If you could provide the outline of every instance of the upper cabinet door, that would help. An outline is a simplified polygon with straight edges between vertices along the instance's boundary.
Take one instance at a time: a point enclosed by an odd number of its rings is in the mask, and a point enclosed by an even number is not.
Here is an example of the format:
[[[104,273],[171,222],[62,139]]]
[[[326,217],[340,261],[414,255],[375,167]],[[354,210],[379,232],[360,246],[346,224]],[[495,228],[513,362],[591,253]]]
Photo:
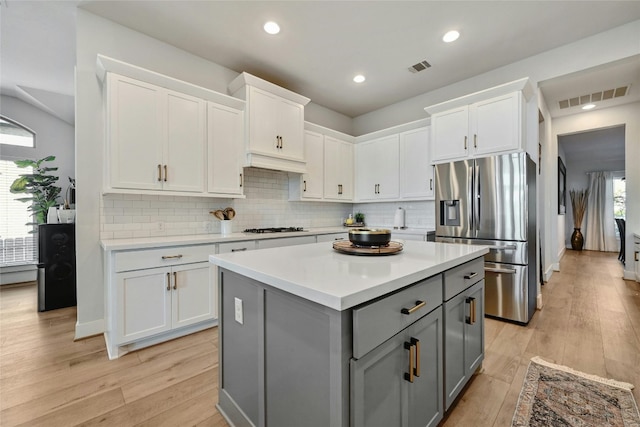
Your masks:
[[[304,151],[303,147],[304,131],[304,111],[301,105],[285,99],[280,99],[278,103],[278,120],[277,135],[280,139],[278,148],[280,156],[289,157],[299,160],[304,160]]]
[[[169,91],[166,95],[166,118],[167,142],[165,146],[163,188],[170,191],[204,192],[206,147],[205,138],[205,101],[175,92]]]
[[[477,155],[483,155],[518,150],[521,146],[523,126],[522,111],[522,92],[516,92],[473,104],[470,109],[470,138],[473,138],[472,145],[473,152]]]
[[[405,199],[430,199],[434,197],[434,168],[431,164],[430,153],[430,131],[429,127],[421,128],[404,132],[400,134],[400,198]]]
[[[324,152],[325,156],[324,177],[324,199],[352,201],[353,197],[353,144],[339,140],[329,136],[325,136]]]
[[[357,187],[357,199],[362,200],[393,199],[399,197],[399,137],[397,134],[371,141],[361,143],[356,146],[356,165]]]
[[[469,142],[468,137],[469,123],[468,119],[469,115],[469,110],[468,106],[463,106],[458,108],[438,113],[432,115],[431,122],[432,161],[437,162],[445,160],[452,160],[466,157],[468,153]]]
[[[302,183],[301,197],[307,199],[321,199],[323,195],[324,139],[323,135],[309,131],[305,131],[304,138],[304,144],[305,158],[307,166],[307,173],[302,174]]]
[[[243,153],[242,134],[243,112],[238,110],[210,102],[207,104],[208,164],[208,193],[242,194],[243,177],[242,158]]]
[[[162,131],[165,120],[163,104],[164,97],[162,89],[153,85],[110,73],[108,77],[107,108],[108,148],[109,155],[107,159],[110,174],[109,181],[112,188],[158,190],[162,188],[163,146],[167,136]]]
[[[277,130],[278,122],[278,113],[279,97],[270,93],[254,87],[249,87],[249,106],[249,151],[254,152],[273,155],[278,153],[278,149],[279,143]]]

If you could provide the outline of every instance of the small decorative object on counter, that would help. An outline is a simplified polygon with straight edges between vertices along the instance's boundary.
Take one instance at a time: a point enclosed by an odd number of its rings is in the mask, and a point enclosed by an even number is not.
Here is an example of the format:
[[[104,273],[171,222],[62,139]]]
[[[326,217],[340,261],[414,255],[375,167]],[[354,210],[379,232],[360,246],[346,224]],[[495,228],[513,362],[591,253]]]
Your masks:
[[[396,210],[394,218],[394,229],[405,229],[405,210],[401,207],[400,207]]]
[[[354,215],[350,213],[348,219],[345,220],[343,225],[349,227],[363,227],[365,226],[364,219],[364,214],[363,214],[359,212]]]
[[[353,225],[354,221],[353,216],[352,214],[349,214],[349,217],[345,220],[345,224],[348,225]]]
[[[224,209],[218,209],[214,211],[210,211],[210,214],[214,216],[221,221],[221,235],[228,235],[232,233],[232,225],[231,220],[236,217],[236,212],[232,207],[228,207]]]
[[[358,211],[355,215],[355,222],[361,225],[362,226],[364,226],[365,219],[365,215],[363,213],[359,212]]]

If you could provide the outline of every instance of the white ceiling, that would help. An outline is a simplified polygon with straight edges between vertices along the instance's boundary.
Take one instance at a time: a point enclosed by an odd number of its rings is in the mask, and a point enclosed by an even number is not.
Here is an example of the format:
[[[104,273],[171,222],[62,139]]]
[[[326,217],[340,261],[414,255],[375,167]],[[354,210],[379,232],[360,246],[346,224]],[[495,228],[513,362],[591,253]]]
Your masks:
[[[75,63],[75,6],[79,3],[82,8],[239,72],[247,71],[308,97],[315,103],[353,117],[470,77],[640,18],[640,1],[279,1],[32,1],[2,0],[1,27],[1,93],[22,98],[73,123],[73,67]],[[562,98],[632,83],[631,95],[639,99],[640,59],[613,68],[585,77],[588,73],[566,80],[546,82],[542,89],[549,105]],[[279,35],[269,36],[261,30],[265,20],[276,20],[283,29]],[[440,37],[449,29],[458,29],[462,36],[454,44],[443,44]],[[426,59],[433,67],[416,74],[409,73],[407,67]],[[351,79],[357,73],[366,74],[366,82],[357,86]]]

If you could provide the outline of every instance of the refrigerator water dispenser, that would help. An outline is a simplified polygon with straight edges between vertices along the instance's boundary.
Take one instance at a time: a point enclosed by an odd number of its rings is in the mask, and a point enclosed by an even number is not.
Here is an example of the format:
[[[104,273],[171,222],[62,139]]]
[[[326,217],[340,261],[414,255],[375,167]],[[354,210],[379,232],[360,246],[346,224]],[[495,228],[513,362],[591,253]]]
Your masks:
[[[440,217],[441,225],[446,226],[460,226],[460,200],[441,200],[440,203]]]

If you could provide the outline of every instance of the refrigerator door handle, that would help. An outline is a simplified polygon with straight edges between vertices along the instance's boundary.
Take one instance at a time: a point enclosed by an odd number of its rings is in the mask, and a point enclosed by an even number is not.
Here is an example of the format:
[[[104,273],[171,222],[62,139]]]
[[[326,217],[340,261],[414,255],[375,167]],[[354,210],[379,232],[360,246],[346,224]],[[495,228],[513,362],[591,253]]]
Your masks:
[[[473,200],[474,206],[473,205],[474,214],[474,220],[476,235],[479,230],[480,226],[481,216],[480,210],[481,198],[480,170],[480,166],[476,163],[474,170],[474,183],[475,187],[473,192],[474,202]]]
[[[516,274],[517,271],[514,269],[504,268],[500,268],[484,267],[485,272],[491,272],[501,274]]]
[[[469,212],[468,216],[469,222],[469,231],[473,233],[475,230],[474,220],[475,214],[474,210],[475,206],[474,194],[475,181],[474,183],[475,177],[474,170],[475,170],[474,166],[468,167],[468,176],[470,177],[469,184],[468,200]]]

